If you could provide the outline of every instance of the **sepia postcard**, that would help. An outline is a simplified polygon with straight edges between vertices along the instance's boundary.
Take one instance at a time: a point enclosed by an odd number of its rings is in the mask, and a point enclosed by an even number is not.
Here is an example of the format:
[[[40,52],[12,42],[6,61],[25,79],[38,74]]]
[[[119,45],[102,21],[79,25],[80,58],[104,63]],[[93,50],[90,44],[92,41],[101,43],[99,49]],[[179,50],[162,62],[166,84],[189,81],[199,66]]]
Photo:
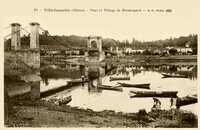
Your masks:
[[[75,128],[79,129],[86,128],[94,129],[99,128],[105,129],[112,128],[118,128],[122,129],[129,128],[173,128],[189,128],[199,129],[199,105],[198,101],[199,97],[198,83],[199,67],[198,63],[199,51],[198,41],[200,28],[199,3],[197,0],[192,1],[168,0],[163,1],[155,0],[85,0],[19,0],[17,1],[5,0],[1,2],[2,44],[1,49],[1,61],[2,105],[1,103],[2,113],[1,126],[3,129],[12,128],[53,128],[57,129],[64,128]]]

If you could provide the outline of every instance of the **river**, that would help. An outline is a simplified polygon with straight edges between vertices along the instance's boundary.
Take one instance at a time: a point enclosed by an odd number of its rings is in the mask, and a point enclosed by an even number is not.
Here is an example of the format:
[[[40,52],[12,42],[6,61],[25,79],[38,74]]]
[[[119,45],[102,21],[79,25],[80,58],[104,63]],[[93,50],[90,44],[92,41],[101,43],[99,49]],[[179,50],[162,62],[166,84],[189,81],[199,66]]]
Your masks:
[[[109,110],[113,110],[117,112],[137,112],[141,109],[145,109],[146,111],[150,111],[154,104],[154,101],[152,97],[139,98],[130,98],[130,90],[145,90],[138,88],[129,88],[123,87],[123,91],[118,91],[104,90],[98,89],[97,84],[100,82],[105,85],[118,85],[118,83],[116,82],[137,84],[150,83],[150,91],[178,91],[177,96],[180,97],[184,97],[188,95],[193,95],[197,94],[197,66],[195,65],[144,65],[125,65],[127,64],[113,65],[111,64],[103,66],[87,66],[75,64],[52,64],[48,65],[46,64],[41,67],[41,74],[42,80],[40,84],[40,91],[43,92],[67,84],[67,81],[69,81],[77,79],[81,79],[81,76],[89,77],[93,79],[93,86],[89,85],[86,83],[69,87],[62,91],[49,96],[44,98],[49,99],[58,99],[66,97],[70,95],[72,96],[72,101],[68,105],[86,109],[87,108],[91,109],[95,111]],[[157,98],[161,103],[161,109],[170,109],[171,103],[170,98]],[[187,74],[190,78],[163,78],[162,73],[175,74]],[[179,109],[187,110],[197,114],[197,103],[189,105],[183,106]],[[131,80],[110,81],[110,76],[129,76]]]

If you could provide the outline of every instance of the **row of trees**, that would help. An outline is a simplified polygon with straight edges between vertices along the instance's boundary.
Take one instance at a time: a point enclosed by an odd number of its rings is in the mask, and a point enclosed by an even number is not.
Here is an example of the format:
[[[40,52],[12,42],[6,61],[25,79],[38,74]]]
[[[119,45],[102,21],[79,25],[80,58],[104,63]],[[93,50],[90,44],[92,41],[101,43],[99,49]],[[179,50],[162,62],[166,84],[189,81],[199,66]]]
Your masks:
[[[168,46],[177,46],[182,47],[186,45],[186,43],[190,43],[190,47],[195,48],[197,48],[197,35],[191,34],[188,36],[182,36],[178,38],[174,38],[170,37],[169,39],[161,40],[152,41],[142,42],[133,38],[131,42],[130,42],[127,40],[123,40],[120,44],[119,46],[123,47],[127,47],[144,48],[154,47],[159,48],[164,48]]]
[[[106,49],[117,46],[120,48],[124,48],[128,47],[140,49],[146,49],[151,47],[154,48],[164,48],[168,46],[176,46],[183,47],[188,43],[191,45],[189,46],[195,50],[192,51],[197,51],[197,35],[191,34],[188,36],[182,36],[178,38],[168,38],[170,39],[152,41],[142,42],[133,38],[131,42],[127,41],[129,40],[118,41],[109,38],[105,39],[103,39],[103,48]],[[58,40],[59,41],[64,44],[60,44],[61,45],[72,46],[81,47],[83,48],[87,46],[87,37],[75,36],[76,35],[66,36],[48,36],[48,32],[41,34],[40,36],[40,45],[59,45]],[[29,45],[30,43],[30,37],[28,36],[21,38],[21,44],[24,45]],[[6,44],[10,43],[10,40],[7,41]],[[54,39],[57,39],[57,41],[56,40]]]
[[[129,40],[124,40],[121,42],[115,42],[119,45],[116,45],[122,48],[127,47],[140,49],[157,48],[164,48],[169,46],[170,47],[185,47],[187,42],[188,45],[189,43],[189,47],[191,47],[193,51],[193,54],[197,54],[197,35],[191,34],[188,36],[182,36],[178,38],[174,38],[170,37],[169,39],[161,40],[152,41],[142,42],[138,40],[137,41],[134,37],[132,40],[132,42],[127,41]]]

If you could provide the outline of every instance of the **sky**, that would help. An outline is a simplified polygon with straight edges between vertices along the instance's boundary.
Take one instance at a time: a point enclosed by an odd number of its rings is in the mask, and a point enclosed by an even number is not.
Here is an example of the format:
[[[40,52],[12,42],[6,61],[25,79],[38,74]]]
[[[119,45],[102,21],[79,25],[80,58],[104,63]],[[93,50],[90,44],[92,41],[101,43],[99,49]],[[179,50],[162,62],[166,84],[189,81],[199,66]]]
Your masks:
[[[178,1],[169,0],[163,1],[153,0],[149,1],[141,0],[121,0],[117,1],[111,0],[109,2],[105,0],[87,0],[83,1],[73,0],[60,0],[52,1],[42,0],[40,3],[38,0],[30,1],[18,0],[20,1],[12,1],[12,5],[9,1],[5,1],[3,9],[6,12],[3,17],[4,18],[3,23],[4,28],[15,22],[19,23],[24,27],[28,26],[30,22],[38,22],[43,29],[48,30],[51,35],[66,35],[64,36],[73,35],[84,36],[95,35],[99,35],[103,38],[110,38],[121,41],[127,39],[130,41],[134,38],[141,41],[149,41],[169,38],[172,37],[188,36],[190,34],[197,34],[200,28],[199,23],[200,22],[199,17],[198,1],[194,0],[192,2],[188,0],[184,1],[176,0]],[[147,10],[140,12],[96,12],[90,11],[96,9],[114,9],[114,10],[118,9]],[[45,12],[44,9],[84,9],[89,11],[82,13],[80,12]],[[160,10],[164,10],[171,9],[171,12],[147,12],[148,9]],[[9,29],[4,29],[4,36],[9,34],[11,31],[10,27]],[[36,8],[43,11],[34,12]]]

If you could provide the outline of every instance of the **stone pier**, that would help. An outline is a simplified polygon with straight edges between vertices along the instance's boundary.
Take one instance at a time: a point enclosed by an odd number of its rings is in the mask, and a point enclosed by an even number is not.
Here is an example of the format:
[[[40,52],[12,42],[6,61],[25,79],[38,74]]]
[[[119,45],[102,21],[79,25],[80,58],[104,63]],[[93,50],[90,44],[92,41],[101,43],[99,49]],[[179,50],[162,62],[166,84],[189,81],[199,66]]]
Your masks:
[[[39,26],[40,24],[36,22],[32,22],[31,24],[30,22],[31,28],[30,43],[30,48],[33,49],[39,48]]]
[[[95,63],[103,62],[105,59],[105,53],[102,49],[102,38],[99,36],[89,36],[87,39],[87,51],[85,53],[85,60],[86,62]]]
[[[19,90],[21,90],[25,93],[29,93],[30,95],[30,99],[33,100],[40,98],[40,75],[39,77],[40,71],[40,58],[39,39],[39,26],[40,24],[36,22],[33,22],[29,24],[31,25],[30,32],[30,48],[25,50],[22,50],[20,40],[20,26],[22,26],[18,23],[12,23],[11,25],[12,29],[11,44],[11,52],[7,52],[6,54],[11,57],[13,57],[22,63],[26,68],[26,69],[29,73],[25,75],[25,71],[24,73],[23,68],[20,68],[20,66],[18,66],[19,70],[17,71],[21,72],[16,76],[18,76],[25,82],[25,85],[19,85],[16,91],[14,86],[9,89],[9,91],[13,96],[19,94],[24,94]],[[26,84],[27,83],[28,83],[31,82],[31,84]],[[16,62],[17,65],[20,63]],[[12,61],[10,62],[15,62],[13,61]],[[23,91],[24,89],[25,91],[25,92]],[[28,77],[28,81],[27,79]]]
[[[20,35],[20,26],[22,26],[18,23],[12,23],[11,26],[12,27],[11,32],[12,36],[11,34],[11,50],[20,50],[21,46]]]

